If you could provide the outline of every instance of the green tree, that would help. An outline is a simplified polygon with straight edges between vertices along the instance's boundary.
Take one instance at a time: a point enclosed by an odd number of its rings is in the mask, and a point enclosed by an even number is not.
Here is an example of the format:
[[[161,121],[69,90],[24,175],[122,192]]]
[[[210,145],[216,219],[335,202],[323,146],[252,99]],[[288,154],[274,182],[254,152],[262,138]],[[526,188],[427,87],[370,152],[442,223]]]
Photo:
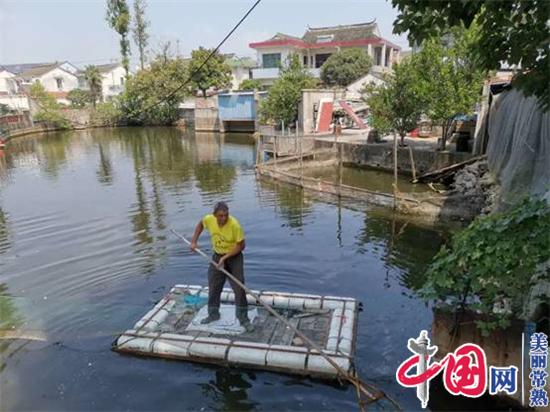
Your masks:
[[[469,51],[469,46],[476,35],[469,31],[461,30],[456,30],[453,35],[453,46],[448,47],[443,44],[440,38],[432,38],[423,42],[421,51],[412,59],[417,71],[418,89],[422,90],[424,113],[431,119],[432,123],[442,127],[442,148],[444,149],[452,128],[455,116],[472,113],[481,95],[483,80],[487,74],[484,70],[478,68]]]
[[[260,116],[263,122],[273,122],[277,124],[283,121],[288,125],[292,124],[297,120],[298,114],[298,107],[301,100],[303,88],[304,89],[317,87],[317,80],[308,73],[307,69],[302,66],[298,55],[290,55],[287,64],[281,68],[279,77],[269,89],[267,98],[261,102],[260,109]]]
[[[473,310],[485,316],[477,324],[484,332],[508,326],[512,317],[520,317],[526,300],[533,288],[541,282],[550,280],[550,271],[540,271],[542,265],[547,264],[550,259],[550,207],[545,200],[526,199],[513,209],[506,212],[478,218],[465,229],[455,234],[448,244],[444,245],[434,258],[426,273],[426,282],[420,291],[421,295],[428,299],[435,299],[451,305],[455,311],[467,309]],[[544,296],[542,301],[547,301],[548,296]],[[544,292],[539,288],[537,292]]]
[[[146,4],[145,0],[134,0],[134,26],[132,30],[133,36],[134,41],[138,48],[139,52],[140,66],[143,71],[145,64],[145,56],[149,38],[147,31],[149,24],[145,17]]]
[[[67,99],[71,102],[71,107],[76,108],[85,108],[88,104],[92,102],[92,98],[90,92],[86,90],[78,89],[74,89],[69,91],[67,95]]]
[[[372,58],[362,49],[346,49],[336,52],[328,58],[321,67],[321,79],[326,86],[336,86],[345,87],[356,80],[368,73],[373,63]]]
[[[30,97],[35,101],[39,108],[33,118],[37,121],[42,121],[58,128],[68,128],[70,125],[69,121],[62,115],[60,111],[61,107],[54,97],[45,90],[41,83],[37,82],[32,84],[30,91]]]
[[[165,60],[162,56],[150,63],[149,69],[141,70],[127,81],[124,93],[120,96],[120,107],[122,111],[122,116],[128,124],[141,124],[160,125],[173,123],[178,117],[178,107],[190,93],[189,88],[184,88],[175,93],[172,93],[188,78],[188,64],[185,60],[178,58]]]
[[[94,108],[96,107],[96,103],[99,99],[101,102],[102,88],[102,77],[97,66],[89,65],[85,68],[84,77],[89,87],[91,99]]]
[[[110,27],[120,35],[120,49],[122,60],[122,64],[126,72],[126,76],[129,77],[129,67],[130,43],[128,39],[128,35],[130,23],[130,12],[126,0],[107,0],[107,6],[106,19]]]
[[[526,95],[535,94],[547,111],[550,107],[550,89],[549,46],[550,40],[547,23],[550,12],[550,1],[519,0],[499,1],[490,0],[466,1],[442,0],[438,1],[392,0],[392,5],[400,11],[394,25],[394,30],[398,33],[408,32],[409,41],[420,43],[428,38],[446,33],[453,27],[469,27],[474,23],[479,26],[479,35],[471,50],[477,54],[477,59],[485,70],[497,70],[502,62],[521,66],[519,75],[515,77],[514,83],[525,91]]]
[[[239,89],[244,91],[261,90],[262,90],[263,87],[261,81],[257,79],[244,79],[239,86]]]
[[[189,66],[189,73],[192,73],[191,83],[199,90],[202,91],[203,97],[206,97],[206,91],[211,88],[222,89],[230,86],[231,82],[231,69],[225,61],[225,57],[218,52],[215,52],[204,66],[203,65],[207,58],[212,52],[212,50],[201,47],[192,51],[191,60]]]
[[[424,97],[421,89],[421,85],[414,59],[408,59],[394,66],[393,73],[385,76],[385,82],[379,86],[371,85],[367,86],[364,92],[366,101],[369,106],[371,115],[371,124],[379,133],[384,134],[393,131],[399,134],[403,146],[405,134],[415,128],[419,122],[422,111]]]

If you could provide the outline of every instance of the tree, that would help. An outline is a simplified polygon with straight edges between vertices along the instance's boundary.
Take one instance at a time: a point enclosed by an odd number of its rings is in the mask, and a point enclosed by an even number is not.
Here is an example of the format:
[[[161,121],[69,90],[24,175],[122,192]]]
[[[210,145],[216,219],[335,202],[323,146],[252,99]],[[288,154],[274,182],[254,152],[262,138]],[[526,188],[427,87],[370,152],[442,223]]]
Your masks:
[[[133,39],[139,50],[140,66],[143,71],[145,63],[145,57],[146,49],[148,45],[149,34],[147,32],[147,27],[149,26],[149,22],[145,18],[145,14],[146,4],[145,0],[134,0],[134,26],[132,30],[133,34]]]
[[[130,12],[126,0],[107,0],[107,8],[106,19],[110,27],[120,35],[120,49],[122,60],[122,64],[126,72],[128,78],[129,72],[130,43],[128,39],[128,34],[130,22]]]
[[[94,109],[96,106],[96,101],[101,100],[102,90],[102,78],[101,74],[96,66],[90,65],[85,68],[84,77],[89,87],[91,99]]]
[[[172,124],[178,117],[178,107],[190,93],[190,88],[184,88],[173,93],[188,77],[188,64],[183,58],[165,59],[161,57],[152,61],[149,68],[141,70],[127,81],[124,93],[120,96],[120,106],[125,123],[141,125],[145,124],[160,125]]]
[[[535,286],[536,297],[544,302],[549,300],[540,284],[548,281],[550,273],[544,267],[550,258],[550,207],[544,199],[525,199],[514,208],[506,212],[479,217],[465,229],[453,235],[450,241],[442,247],[428,268],[425,283],[420,292],[426,299],[435,299],[453,306],[455,311],[470,309],[486,317],[476,323],[484,333],[497,328],[505,328],[513,317],[519,318],[530,291]],[[500,306],[501,310],[494,310]]]
[[[418,88],[422,90],[424,113],[431,119],[432,123],[442,127],[442,149],[444,149],[455,119],[457,115],[473,113],[475,105],[479,100],[481,93],[483,81],[487,73],[478,67],[469,51],[469,45],[476,36],[469,31],[457,30],[453,34],[453,46],[449,47],[444,46],[440,38],[432,38],[423,42],[421,51],[414,56],[413,61],[417,72],[415,76],[420,84]]]
[[[192,75],[191,82],[196,88],[201,91],[204,97],[206,97],[206,91],[211,88],[222,89],[230,86],[231,82],[231,69],[225,61],[225,57],[218,52],[214,53],[203,67],[205,61],[212,52],[212,50],[201,48],[192,51],[191,60],[189,66],[189,71]]]
[[[298,106],[301,100],[303,88],[304,89],[317,87],[317,80],[310,75],[306,68],[302,66],[298,55],[290,55],[287,64],[281,68],[279,77],[269,89],[267,98],[260,104],[260,116],[263,122],[274,122],[278,124],[283,121],[288,125],[292,124],[297,120],[298,114]]]
[[[404,145],[404,138],[407,133],[416,127],[420,119],[425,99],[414,58],[404,61],[394,66],[393,73],[386,76],[384,83],[378,86],[371,85],[367,86],[364,92],[366,101],[369,106],[371,114],[371,125],[380,133],[384,134],[391,131],[398,133],[401,139],[401,145]]]
[[[239,86],[239,89],[244,91],[261,90],[262,90],[263,87],[261,81],[257,79],[244,79]]]
[[[431,37],[447,33],[451,28],[460,27],[468,28],[473,24],[479,25],[479,35],[470,51],[476,53],[480,66],[487,70],[498,70],[502,61],[512,65],[522,65],[519,73],[514,80],[514,84],[521,88],[528,95],[533,94],[538,97],[542,107],[546,110],[550,109],[550,95],[549,42],[547,22],[550,14],[550,1],[519,0],[499,1],[490,0],[466,1],[442,0],[438,1],[392,0],[392,6],[400,11],[394,23],[394,30],[398,33],[408,32],[409,41],[419,43]]]
[[[93,101],[92,100],[91,94],[88,90],[76,89],[70,90],[67,95],[67,98],[70,102],[72,107],[77,108],[83,108]]]
[[[321,67],[321,80],[328,86],[338,86],[345,87],[354,81],[367,74],[372,66],[373,62],[371,57],[362,49],[344,49],[330,56]]]
[[[41,83],[37,82],[32,84],[30,91],[30,97],[35,101],[39,108],[39,109],[34,116],[35,121],[42,121],[58,128],[68,128],[70,125],[69,121],[60,113],[60,106],[54,97],[45,90]]]

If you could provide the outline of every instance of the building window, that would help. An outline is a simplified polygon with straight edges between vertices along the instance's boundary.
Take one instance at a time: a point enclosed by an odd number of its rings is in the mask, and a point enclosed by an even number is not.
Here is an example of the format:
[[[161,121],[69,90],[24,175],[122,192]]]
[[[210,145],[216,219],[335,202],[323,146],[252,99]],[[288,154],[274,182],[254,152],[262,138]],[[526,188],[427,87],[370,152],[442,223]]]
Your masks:
[[[309,56],[305,55],[303,57],[303,66],[307,67],[308,65],[308,57]]]
[[[279,53],[272,53],[268,54],[263,54],[262,57],[262,67],[265,68],[276,68],[280,67],[281,61],[281,54]]]
[[[123,85],[124,85],[124,77],[120,77],[120,84]]]
[[[55,78],[58,91],[59,90],[63,90],[63,79],[61,78]]]
[[[333,41],[334,35],[318,35],[317,38],[317,43],[325,43]]]
[[[332,54],[329,53],[325,54],[316,54],[315,57],[315,68],[320,68],[323,64],[331,55]]]

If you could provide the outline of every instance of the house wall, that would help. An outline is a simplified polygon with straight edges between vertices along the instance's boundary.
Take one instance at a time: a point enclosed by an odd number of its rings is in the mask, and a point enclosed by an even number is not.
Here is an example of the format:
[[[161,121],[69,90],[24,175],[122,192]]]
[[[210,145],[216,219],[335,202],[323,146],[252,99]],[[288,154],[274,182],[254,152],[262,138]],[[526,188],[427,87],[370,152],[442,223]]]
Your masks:
[[[0,104],[6,104],[10,109],[18,111],[29,111],[29,100],[26,95],[20,94],[4,95],[0,94]]]
[[[243,80],[250,79],[250,71],[248,68],[242,67],[236,67],[232,69],[232,82],[231,89],[234,90],[238,90],[240,85],[241,84]]]
[[[108,101],[114,96],[119,95],[124,89],[124,83],[126,74],[124,69],[121,65],[108,72],[103,74],[102,87],[102,96],[104,101]]]
[[[273,47],[257,49],[257,61],[258,67],[262,67],[262,60],[263,62],[262,55],[264,54],[281,53],[281,62],[286,64],[288,57],[291,53],[297,51],[291,47],[278,46],[280,47]]]
[[[362,77],[349,85],[346,89],[346,99],[353,100],[359,100],[362,96],[361,92],[366,85],[373,83],[378,86],[384,83],[382,79],[369,73],[365,76]]]
[[[38,78],[40,82],[44,87],[46,91],[53,92],[68,92],[74,89],[78,88],[78,80],[77,76],[73,74],[59,68],[56,68]],[[62,83],[62,87],[60,90],[57,85],[56,78],[60,78],[63,79]],[[33,84],[35,79],[34,78],[32,82]]]
[[[17,93],[17,85],[15,81],[16,76],[12,73],[5,70],[0,71],[0,94],[13,94]]]
[[[299,107],[298,126],[305,134],[315,131],[315,125],[314,112],[315,106],[318,106],[321,99],[330,99],[337,98],[335,99],[343,98],[344,92],[343,90],[315,89],[304,89],[302,92],[302,100]]]

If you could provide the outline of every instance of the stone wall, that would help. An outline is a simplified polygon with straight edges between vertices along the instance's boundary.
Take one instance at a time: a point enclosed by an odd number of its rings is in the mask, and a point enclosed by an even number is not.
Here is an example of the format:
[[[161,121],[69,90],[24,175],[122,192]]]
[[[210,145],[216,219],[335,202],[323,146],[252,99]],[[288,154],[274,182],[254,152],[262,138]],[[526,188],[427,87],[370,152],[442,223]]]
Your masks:
[[[195,103],[194,117],[195,129],[197,131],[220,131],[224,127],[220,122],[218,114],[217,99],[216,97],[204,98],[196,98]]]
[[[356,166],[377,168],[388,171],[393,171],[393,146],[389,144],[365,144],[337,143],[342,145],[343,162]],[[416,174],[419,175],[467,160],[472,157],[472,154],[460,152],[442,152],[430,150],[413,149],[413,157],[415,165]],[[398,148],[397,156],[398,164],[398,172],[406,174],[412,174],[412,166],[410,158],[410,153],[408,148]],[[316,140],[316,147],[321,148],[328,148],[333,146],[333,142]]]

